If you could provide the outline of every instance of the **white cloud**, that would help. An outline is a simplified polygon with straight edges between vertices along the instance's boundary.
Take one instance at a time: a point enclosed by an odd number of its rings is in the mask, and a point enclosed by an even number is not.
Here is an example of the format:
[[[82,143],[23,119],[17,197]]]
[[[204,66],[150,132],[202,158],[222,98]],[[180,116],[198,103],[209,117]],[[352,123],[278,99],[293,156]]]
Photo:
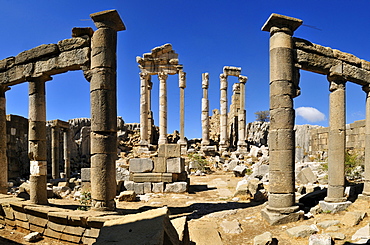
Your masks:
[[[315,108],[311,107],[300,107],[296,109],[296,115],[301,117],[310,122],[315,122],[324,121],[325,119],[325,115],[321,112]]]

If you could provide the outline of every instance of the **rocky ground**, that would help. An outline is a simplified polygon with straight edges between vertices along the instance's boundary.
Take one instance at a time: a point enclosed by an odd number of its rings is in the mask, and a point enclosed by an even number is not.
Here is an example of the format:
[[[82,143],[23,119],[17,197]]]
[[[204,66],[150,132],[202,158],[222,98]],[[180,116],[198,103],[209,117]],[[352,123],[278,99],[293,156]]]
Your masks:
[[[299,245],[308,244],[309,237],[298,238],[288,234],[287,230],[304,225],[317,227],[317,233],[330,233],[332,237],[336,237],[335,244],[349,244],[357,242],[352,240],[352,236],[361,228],[366,226],[369,233],[368,225],[370,220],[365,214],[369,211],[370,201],[358,198],[347,210],[335,214],[329,213],[320,213],[311,218],[285,225],[273,226],[268,225],[261,217],[260,211],[265,203],[251,201],[244,197],[235,198],[234,195],[237,183],[243,178],[235,177],[232,173],[219,172],[203,176],[190,176],[191,186],[189,193],[185,194],[149,194],[140,196],[141,201],[131,202],[118,202],[117,207],[121,213],[135,213],[158,207],[167,206],[171,212],[171,218],[187,216],[191,240],[197,244],[252,244],[255,237],[267,231],[281,244],[292,244]],[[15,230],[0,229],[0,244],[29,244],[22,239],[25,234]],[[65,205],[78,205],[79,203],[70,199],[49,199],[50,203]],[[33,244],[69,244],[46,238]],[[337,221],[328,224],[323,221]]]

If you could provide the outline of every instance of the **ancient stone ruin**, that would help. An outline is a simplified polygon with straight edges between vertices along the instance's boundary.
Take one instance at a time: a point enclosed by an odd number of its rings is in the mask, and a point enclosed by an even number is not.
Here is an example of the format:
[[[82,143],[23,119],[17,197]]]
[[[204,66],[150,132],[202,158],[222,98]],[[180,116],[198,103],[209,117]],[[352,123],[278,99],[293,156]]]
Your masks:
[[[319,189],[321,211],[344,210],[351,204],[346,193],[344,165],[346,149],[359,149],[364,151],[365,163],[363,198],[367,201],[370,195],[370,102],[369,97],[370,63],[353,55],[293,37],[294,32],[303,22],[298,19],[273,13],[261,29],[270,33],[270,122],[246,123],[245,96],[247,77],[241,74],[241,67],[224,66],[220,77],[220,109],[213,109],[213,115],[209,115],[209,73],[202,73],[202,87],[201,111],[202,139],[186,139],[184,128],[186,75],[171,44],[159,46],[136,58],[140,71],[140,123],[127,124],[117,115],[116,60],[117,32],[126,29],[116,9],[90,14],[97,29],[87,28],[72,28],[72,37],[53,44],[45,44],[0,61],[0,213],[0,225],[40,233],[47,237],[78,244],[106,244],[113,241],[134,244],[143,237],[156,237],[158,244],[190,244],[190,240],[210,239],[216,244],[223,244],[215,222],[210,227],[200,226],[201,234],[190,236],[187,218],[223,218],[268,200],[267,205],[262,207],[261,216],[271,225],[280,225],[303,219],[307,197],[303,196],[297,204],[296,193],[304,193],[303,188],[314,190],[313,183],[322,181],[311,168],[304,165],[314,155],[321,160],[328,159],[327,191]],[[85,78],[90,84],[91,118],[72,119],[67,122],[58,119],[46,121],[45,84],[52,76],[74,70],[82,70]],[[326,75],[330,85],[330,128],[308,125],[295,125],[294,97],[299,96],[300,69]],[[117,213],[116,204],[120,201],[134,202],[148,194],[162,197],[168,193],[185,196],[191,187],[197,192],[217,190],[220,200],[213,200],[202,208],[200,204],[191,203],[189,207],[173,208],[185,217],[170,218],[169,207],[155,208],[142,206],[135,214],[129,209]],[[345,87],[347,81],[361,85],[366,94],[366,120],[345,125]],[[5,114],[6,92],[12,86],[26,82],[29,86],[29,118]],[[180,92],[179,133],[168,134],[167,92],[167,77],[177,74]],[[91,194],[91,212],[68,210],[48,203],[49,195],[64,198],[77,186],[79,197]],[[189,175],[202,177],[215,172],[225,172],[234,178],[240,178],[234,194],[227,188],[228,183],[220,178],[211,183],[191,185]],[[155,126],[151,105],[153,75],[157,75],[159,82],[159,127]],[[224,220],[220,225],[225,232],[239,234],[241,230],[239,220]],[[10,185],[28,177],[17,196],[7,195]],[[273,244],[272,234],[265,233],[255,237],[255,244]],[[228,103],[228,76],[237,77],[238,82],[234,84],[230,103]],[[241,197],[255,203],[239,202]],[[289,229],[288,234],[294,234],[295,230]],[[317,228],[308,227],[315,233]],[[231,200],[224,201],[225,196]]]
[[[344,193],[345,182],[344,173],[344,167],[346,144],[345,101],[345,85],[347,81],[356,83],[362,86],[368,96],[369,89],[369,62],[358,58],[356,56],[333,49],[315,44],[308,41],[292,37],[295,30],[302,24],[302,20],[276,14],[272,14],[261,30],[270,32],[270,115],[271,119],[269,135],[270,164],[269,173],[269,200],[266,209],[262,211],[263,216],[272,224],[282,222],[288,222],[300,219],[299,208],[295,203],[295,178],[294,169],[295,163],[294,122],[295,112],[293,108],[293,98],[299,95],[299,70],[302,69],[321,74],[326,75],[330,84],[330,108],[328,150],[329,183],[327,195],[322,205],[348,207]],[[368,174],[369,154],[367,154],[370,142],[365,141],[365,184],[363,194],[368,196]],[[369,119],[368,111],[370,106],[367,98],[366,111],[367,109],[366,123]]]

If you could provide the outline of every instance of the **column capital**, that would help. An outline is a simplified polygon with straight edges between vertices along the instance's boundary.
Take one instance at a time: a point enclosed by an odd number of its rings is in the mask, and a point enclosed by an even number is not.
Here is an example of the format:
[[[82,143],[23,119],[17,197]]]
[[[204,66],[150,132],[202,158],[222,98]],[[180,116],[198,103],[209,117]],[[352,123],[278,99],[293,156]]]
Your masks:
[[[202,89],[208,89],[209,83],[209,73],[202,73]]]
[[[179,72],[179,88],[186,88],[186,72],[180,71]]]
[[[227,78],[228,76],[226,74],[222,73],[220,75],[220,90],[227,90],[227,85],[228,87],[227,82]]]
[[[167,80],[168,76],[168,74],[164,72],[159,72],[158,75],[158,79],[161,80]]]
[[[150,75],[149,74],[149,73],[145,71],[142,71],[138,74],[140,75],[140,79],[143,80],[149,80]]]
[[[329,87],[329,91],[331,92],[335,91],[339,89],[345,90],[346,79],[342,78],[344,77],[333,75],[328,75],[327,78],[330,84]]]
[[[263,26],[261,30],[264,31],[271,32],[269,33],[274,34],[276,32],[285,32],[291,35],[293,35],[293,33],[298,27],[302,25],[303,21],[299,19],[282,15],[274,13],[270,15],[270,16]]]
[[[117,11],[115,10],[107,10],[105,11],[98,12],[96,13],[90,14],[90,18],[94,21],[95,26],[98,28],[109,28],[113,29],[118,32],[119,31],[127,30],[124,24]]]
[[[239,75],[238,78],[239,82],[245,84],[247,82],[248,78],[248,77],[241,75]]]

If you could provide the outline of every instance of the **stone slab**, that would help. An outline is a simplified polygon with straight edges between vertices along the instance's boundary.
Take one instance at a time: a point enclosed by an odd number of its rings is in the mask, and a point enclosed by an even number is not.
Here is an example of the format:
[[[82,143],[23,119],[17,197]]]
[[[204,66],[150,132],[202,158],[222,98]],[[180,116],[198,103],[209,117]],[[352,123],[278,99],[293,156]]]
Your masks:
[[[285,214],[277,213],[269,211],[265,208],[261,210],[261,214],[264,219],[271,225],[278,225],[285,224],[298,221],[298,220],[302,220],[304,216],[304,212],[302,211],[294,212],[289,214]]]
[[[173,180],[173,178],[172,173],[134,173],[133,176],[133,181],[142,183],[145,182],[172,182]]]
[[[112,244],[118,241],[122,244],[179,244],[179,240],[178,235],[169,218],[168,208],[164,207],[164,208],[155,209],[132,215],[127,215],[122,218],[109,221],[106,221],[100,231],[100,234],[96,241],[95,245]]]
[[[180,157],[176,157],[178,158],[169,158],[166,160],[167,172],[170,173],[181,173],[185,171],[185,159]]]
[[[320,201],[319,204],[320,208],[325,212],[329,212],[333,214],[338,212],[346,210],[346,209],[353,203],[349,201],[337,203],[332,203],[324,201]]]

